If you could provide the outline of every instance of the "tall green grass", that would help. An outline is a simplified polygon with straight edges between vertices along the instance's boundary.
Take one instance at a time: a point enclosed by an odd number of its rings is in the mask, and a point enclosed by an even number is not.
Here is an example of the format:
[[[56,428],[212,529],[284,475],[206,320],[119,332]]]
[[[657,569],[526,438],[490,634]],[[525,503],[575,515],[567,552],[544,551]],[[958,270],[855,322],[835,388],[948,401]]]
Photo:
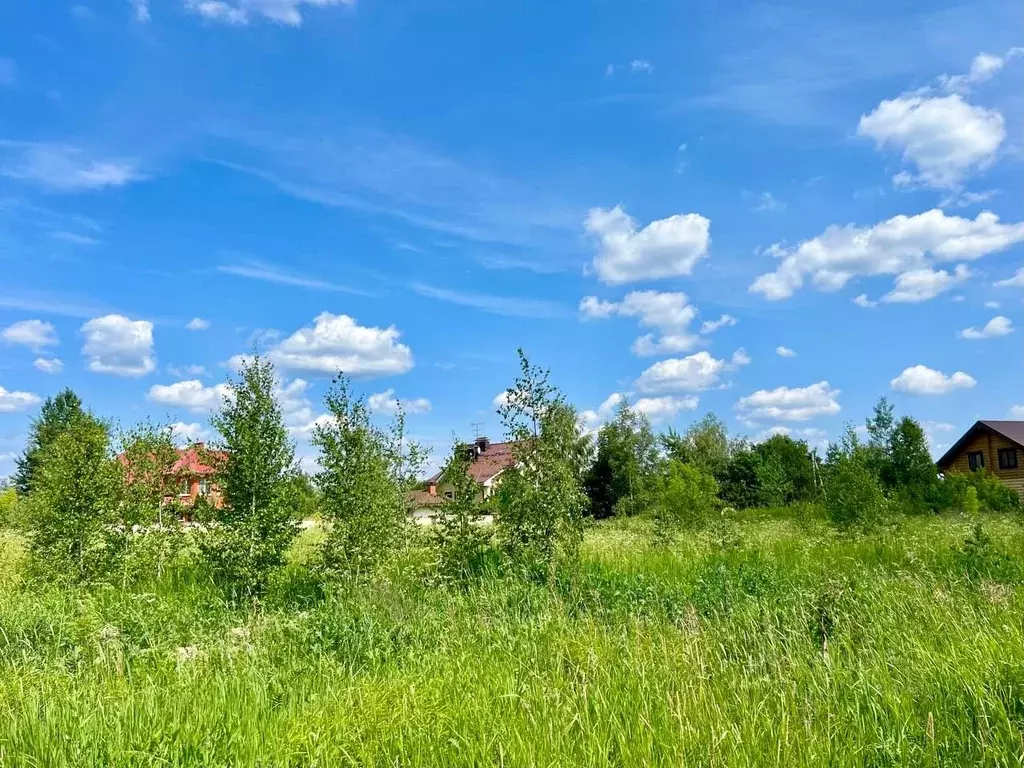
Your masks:
[[[129,589],[64,590],[21,582],[17,540],[6,540],[0,578],[0,764],[14,766],[293,766],[920,765],[1018,765],[1024,755],[1024,630],[1021,587],[1024,540],[1014,520],[986,518],[989,545],[963,548],[972,526],[958,519],[911,520],[865,537],[841,537],[816,520],[764,514],[723,524],[665,550],[652,548],[640,524],[606,524],[589,532],[579,568],[561,574],[555,588],[495,572],[466,591],[432,586],[428,556],[413,549],[400,565],[372,584],[321,589],[309,581],[299,555],[259,609],[230,606],[187,564],[158,583]]]

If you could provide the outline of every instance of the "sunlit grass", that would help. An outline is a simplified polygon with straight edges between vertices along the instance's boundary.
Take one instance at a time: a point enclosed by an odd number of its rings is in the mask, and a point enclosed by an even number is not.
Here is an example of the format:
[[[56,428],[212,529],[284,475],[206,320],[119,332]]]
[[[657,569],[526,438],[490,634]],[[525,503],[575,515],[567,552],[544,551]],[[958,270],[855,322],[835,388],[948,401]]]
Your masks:
[[[199,573],[187,569],[156,584],[129,589],[64,590],[21,582],[18,538],[2,538],[0,586],[0,765],[89,766],[587,765],[1009,765],[1021,762],[1024,721],[1024,615],[1021,608],[1022,536],[1015,520],[986,518],[994,550],[971,561],[958,552],[972,526],[960,518],[914,520],[862,537],[841,536],[816,520],[778,513],[723,521],[666,549],[652,548],[642,522],[602,524],[588,534],[580,567],[562,574],[556,589],[493,573],[466,592],[431,585],[428,556],[418,553],[372,584],[311,589],[304,565],[316,532],[304,534],[289,568],[259,609],[227,605]]]

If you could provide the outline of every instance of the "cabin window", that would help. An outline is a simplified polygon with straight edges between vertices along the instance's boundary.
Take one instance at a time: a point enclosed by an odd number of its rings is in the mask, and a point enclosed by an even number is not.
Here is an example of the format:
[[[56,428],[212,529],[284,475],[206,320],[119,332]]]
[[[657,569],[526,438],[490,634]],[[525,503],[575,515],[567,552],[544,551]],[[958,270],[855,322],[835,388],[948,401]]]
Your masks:
[[[984,468],[984,455],[982,451],[968,452],[968,463],[971,471],[978,471]]]
[[[1014,469],[1018,468],[1018,463],[1017,452],[1015,448],[1003,448],[998,450],[998,460],[1000,469]]]
[[[179,494],[183,496],[190,495],[191,491],[191,483],[189,478],[181,478],[180,483]]]
[[[205,478],[201,478],[199,482],[199,494],[203,496],[209,495],[211,488],[209,479]]]

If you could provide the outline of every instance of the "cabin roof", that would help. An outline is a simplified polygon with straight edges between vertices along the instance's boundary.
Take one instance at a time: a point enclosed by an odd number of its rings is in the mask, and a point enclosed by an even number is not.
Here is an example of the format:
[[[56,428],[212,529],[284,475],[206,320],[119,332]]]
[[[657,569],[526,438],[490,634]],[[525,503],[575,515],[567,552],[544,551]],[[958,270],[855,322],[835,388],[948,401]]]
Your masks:
[[[979,434],[985,433],[998,435],[1024,449],[1024,421],[1004,420],[979,420],[958,440],[951,447],[937,462],[940,469],[948,467],[962,451],[965,444]]]

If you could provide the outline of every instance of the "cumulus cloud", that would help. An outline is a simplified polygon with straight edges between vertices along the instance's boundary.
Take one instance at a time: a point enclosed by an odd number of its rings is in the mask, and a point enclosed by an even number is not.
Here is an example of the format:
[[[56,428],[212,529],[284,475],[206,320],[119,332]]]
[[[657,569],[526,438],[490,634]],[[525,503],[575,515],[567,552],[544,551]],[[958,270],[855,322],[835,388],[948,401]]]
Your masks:
[[[197,413],[211,412],[219,408],[230,393],[230,387],[223,383],[207,386],[198,380],[186,380],[167,385],[153,385],[147,395],[147,399],[154,403],[168,406],[184,408]]]
[[[831,387],[827,381],[821,381],[808,386],[792,388],[781,386],[772,390],[759,390],[747,396],[740,398],[735,407],[739,418],[747,424],[762,421],[806,421],[816,417],[831,416],[840,413],[841,407],[837,400],[841,390]]]
[[[25,391],[9,391],[0,385],[0,413],[11,413],[26,410],[37,405],[41,402],[41,398],[36,394]]]
[[[797,353],[793,350],[785,346],[781,346],[776,347],[776,354],[781,357],[789,358],[796,357]]]
[[[724,327],[728,327],[735,326],[738,322],[736,318],[728,314],[722,314],[719,319],[715,320],[704,321],[700,328],[701,335],[709,335]]]
[[[635,354],[642,356],[677,353],[688,351],[699,345],[699,338],[685,331],[699,312],[690,302],[686,294],[679,292],[661,292],[649,290],[629,292],[621,302],[604,301],[592,296],[586,297],[580,302],[579,309],[581,316],[585,319],[607,318],[615,314],[628,317],[635,317],[642,326],[658,328],[662,331],[662,335],[647,334],[635,340],[632,349]]]
[[[967,328],[959,332],[959,338],[970,340],[980,340],[1008,335],[1013,332],[1014,328],[1010,319],[1000,315],[993,318],[984,326],[980,330],[972,327]]]
[[[781,261],[776,270],[759,276],[748,290],[759,293],[769,300],[789,299],[809,279],[818,291],[835,292],[857,276],[896,275],[932,267],[933,262],[972,261],[1007,248],[1024,240],[1024,223],[1001,224],[997,215],[986,211],[971,219],[947,215],[939,208],[913,216],[899,215],[871,227],[830,226],[820,235],[790,248],[775,243],[768,251]]]
[[[958,371],[948,376],[940,371],[931,369],[922,365],[916,365],[906,369],[890,382],[892,388],[896,391],[917,395],[943,395],[958,389],[968,389],[974,387],[977,383],[975,379],[962,371]]]
[[[82,350],[87,359],[87,366],[90,371],[125,376],[141,376],[152,372],[156,366],[153,346],[152,323],[148,321],[133,321],[121,315],[112,314],[86,321],[81,328],[85,341]]]
[[[194,317],[186,325],[187,330],[194,331],[200,331],[207,330],[210,326],[209,321],[199,317]]]
[[[877,306],[878,302],[869,298],[866,294],[860,294],[853,299],[852,298],[853,303],[863,308],[873,308]]]
[[[392,326],[386,329],[362,326],[349,316],[323,312],[314,319],[314,326],[301,328],[268,351],[267,356],[279,369],[331,375],[341,372],[351,376],[364,377],[405,373],[413,367],[413,358],[409,347],[399,342],[400,332]]]
[[[172,424],[170,428],[171,432],[171,438],[177,445],[182,446],[209,440],[210,436],[210,432],[205,426],[200,423],[196,422],[187,423],[179,421]]]
[[[674,418],[682,411],[696,409],[699,403],[699,399],[696,395],[676,396],[667,395],[656,397],[644,397],[637,400],[632,406],[633,410],[644,415],[653,423],[668,421]]]
[[[56,144],[0,140],[0,175],[20,181],[28,182],[55,192],[74,193],[121,186],[143,178],[136,161],[127,159],[100,159],[92,157],[80,148]]]
[[[36,359],[33,364],[36,369],[44,373],[51,374],[58,374],[62,371],[64,366],[62,360],[55,358],[41,358]]]
[[[678,334],[668,334],[657,336],[653,334],[646,334],[634,340],[630,350],[636,355],[642,357],[647,357],[668,354],[677,354],[691,351],[699,345],[700,337],[691,334],[682,333]]]
[[[655,394],[683,392],[701,392],[718,386],[721,382],[721,377],[728,367],[725,361],[715,358],[706,351],[701,351],[683,358],[672,358],[655,363],[643,372],[636,382],[637,389],[646,394]]]
[[[904,162],[916,168],[916,174],[904,171],[893,178],[897,186],[920,184],[938,188],[956,188],[970,172],[986,169],[992,162],[1006,135],[1004,118],[998,111],[970,104],[958,94],[935,96],[907,94],[890,100],[884,100],[869,114],[861,117],[857,134],[874,139],[879,148],[892,148],[901,152]]]
[[[1011,412],[1010,410],[1011,417],[1018,419],[1024,419],[1024,405],[1016,405],[1011,407]]]
[[[58,345],[59,341],[55,327],[50,323],[35,319],[31,319],[17,322],[5,328],[0,333],[0,338],[7,344],[26,346],[35,352],[41,352],[45,347]]]
[[[616,409],[626,397],[621,393],[611,393],[600,405],[596,410],[585,410],[580,413],[580,420],[585,429],[592,432],[598,429],[612,418]],[[507,392],[498,395],[493,402],[496,407],[507,402]]]
[[[1021,267],[1016,271],[1014,275],[1008,278],[997,281],[994,284],[995,287],[1020,287],[1024,288],[1024,267]]]
[[[424,414],[430,411],[431,405],[428,399],[422,398],[400,400],[394,396],[394,390],[389,388],[383,392],[370,395],[368,399],[368,405],[371,411],[380,413],[395,414],[400,408],[407,414]]]
[[[590,210],[584,224],[586,231],[598,240],[598,252],[593,261],[593,266],[599,278],[606,283],[615,284],[689,275],[698,261],[707,256],[710,242],[710,220],[698,214],[677,214],[664,219],[654,221],[641,229],[636,221],[619,206],[612,209],[595,208]]]
[[[348,5],[354,5],[356,0],[185,0],[186,9],[212,22],[238,26],[247,25],[256,19],[261,18],[287,26],[298,27],[303,23],[302,6],[320,7]]]
[[[964,265],[957,265],[951,273],[945,270],[935,270],[927,267],[902,273],[897,276],[893,289],[882,297],[882,302],[895,303],[918,303],[932,299],[968,279],[971,275],[970,270]]]
[[[969,71],[965,74],[953,75],[942,75],[938,78],[940,85],[945,91],[955,93],[968,93],[974,86],[990,79],[1000,71],[1011,58],[1024,54],[1024,48],[1014,47],[1002,55],[992,54],[983,52],[977,55],[972,61]]]
[[[984,307],[988,309],[999,309],[1001,304],[997,301],[990,301],[992,300],[984,302]]]

